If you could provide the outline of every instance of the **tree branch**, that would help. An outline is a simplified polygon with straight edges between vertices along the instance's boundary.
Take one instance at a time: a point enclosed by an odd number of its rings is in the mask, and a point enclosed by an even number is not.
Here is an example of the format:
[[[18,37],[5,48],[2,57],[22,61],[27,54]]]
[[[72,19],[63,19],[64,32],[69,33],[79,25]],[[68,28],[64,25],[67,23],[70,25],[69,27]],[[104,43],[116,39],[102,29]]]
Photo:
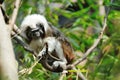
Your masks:
[[[93,45],[84,53],[83,57],[75,61],[73,64],[67,66],[68,69],[74,69],[75,66],[78,65],[81,62],[86,59],[87,57],[97,46],[100,43],[100,40],[102,39],[104,32],[107,26],[107,18],[108,18],[108,14],[109,14],[111,7],[108,7],[107,12],[106,12],[105,18],[104,18],[104,21],[103,21],[103,28],[102,28],[102,31],[100,32],[100,34],[94,43],[93,43]],[[81,79],[86,80],[82,78],[85,78],[82,73],[79,76],[81,76]],[[111,2],[110,3],[113,3],[113,0],[111,0]],[[82,75],[82,76],[81,75]]]
[[[83,57],[79,59],[70,66],[73,67],[77,65],[84,60],[85,60],[88,55],[93,51],[96,46],[97,48],[97,46],[102,38],[103,36],[103,34],[107,26],[107,18],[111,8],[109,7],[108,7],[104,20],[103,26],[102,30],[100,34],[96,40],[90,48],[85,52]],[[111,0],[110,4],[111,3],[113,3],[113,0]],[[69,65],[68,67],[70,67]]]
[[[10,30],[11,32],[15,23],[18,12],[19,7],[20,3],[21,0],[16,0],[14,7],[14,8],[11,19],[9,20],[9,24],[11,27],[10,26]]]
[[[66,77],[66,73],[62,73],[60,76],[59,80],[65,80],[62,78]]]
[[[81,71],[78,72],[78,71],[74,66],[73,69],[74,70],[76,71],[76,75],[79,75],[77,76],[83,80],[87,80],[84,75],[83,75]]]
[[[84,53],[83,57],[75,61],[72,65],[68,65],[67,68],[72,68],[77,65],[81,62],[86,59],[89,54],[93,51],[96,46],[97,48],[97,46],[102,38],[103,36],[103,34],[107,26],[107,22],[106,24],[107,20],[107,18],[105,18],[104,21],[103,29],[102,30],[98,38],[97,40],[96,38],[96,40],[90,48]]]

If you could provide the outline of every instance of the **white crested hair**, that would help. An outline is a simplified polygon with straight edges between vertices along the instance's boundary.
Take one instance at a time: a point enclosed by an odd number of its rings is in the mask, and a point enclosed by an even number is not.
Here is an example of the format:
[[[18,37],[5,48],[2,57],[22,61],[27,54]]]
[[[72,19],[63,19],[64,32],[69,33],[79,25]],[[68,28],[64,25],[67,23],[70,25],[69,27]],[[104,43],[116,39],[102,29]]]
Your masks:
[[[33,14],[26,16],[22,22],[20,27],[21,31],[21,35],[25,38],[27,38],[25,33],[25,29],[26,30],[28,26],[32,28],[36,28],[36,24],[40,23],[43,24],[45,31],[46,32],[49,26],[48,27],[48,23],[45,17],[39,14]]]

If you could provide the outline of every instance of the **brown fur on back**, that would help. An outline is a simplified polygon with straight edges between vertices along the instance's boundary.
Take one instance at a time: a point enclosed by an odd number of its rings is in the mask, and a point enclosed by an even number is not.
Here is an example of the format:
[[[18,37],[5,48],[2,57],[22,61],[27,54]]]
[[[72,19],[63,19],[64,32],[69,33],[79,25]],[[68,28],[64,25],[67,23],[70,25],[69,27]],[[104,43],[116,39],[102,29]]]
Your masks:
[[[45,36],[52,36],[57,38],[55,39],[58,39],[62,45],[62,47],[64,55],[66,58],[68,62],[68,64],[72,63],[73,60],[75,56],[74,57],[73,49],[71,45],[65,36],[56,28],[50,24],[49,23],[50,28],[48,29],[49,31],[47,32],[50,32],[46,34],[49,34]]]
[[[59,39],[59,40],[62,44],[63,52],[68,62],[68,64],[72,63],[73,60],[75,56],[74,57],[73,48],[72,49],[71,45],[67,40],[65,37],[63,41],[63,39]]]

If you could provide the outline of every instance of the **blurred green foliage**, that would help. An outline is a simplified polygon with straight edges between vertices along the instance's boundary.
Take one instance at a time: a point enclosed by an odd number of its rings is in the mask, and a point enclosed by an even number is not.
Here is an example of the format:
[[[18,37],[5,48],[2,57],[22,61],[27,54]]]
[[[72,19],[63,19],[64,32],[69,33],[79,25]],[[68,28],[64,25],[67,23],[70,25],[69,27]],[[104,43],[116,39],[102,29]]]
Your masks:
[[[104,17],[104,15],[100,15],[99,12],[100,12],[98,2],[100,0],[22,0],[18,14],[17,20],[16,22],[19,27],[21,25],[20,24],[23,19],[26,15],[36,13],[44,15],[48,21],[52,23],[54,26],[58,28],[67,36],[71,43],[75,51],[76,53],[77,51],[79,55],[83,55],[86,50],[90,47],[97,38],[102,28],[103,21]],[[107,24],[107,28],[104,35],[102,40],[99,44],[88,57],[86,63],[85,61],[83,66],[81,64],[77,66],[78,70],[83,70],[83,74],[89,79],[87,80],[119,80],[120,78],[120,27],[120,0],[115,0],[111,5],[110,0],[103,0],[103,5],[109,7],[111,7],[111,10],[108,16]],[[37,64],[32,70],[29,74],[29,72],[25,72],[24,74],[20,73],[19,75],[19,79],[22,80],[56,80],[59,78],[59,74],[47,71],[40,65],[42,64]],[[17,60],[18,58],[19,66],[19,71],[23,70],[23,69],[31,67],[35,62],[35,60],[33,56],[29,53],[24,50],[21,46],[13,41],[14,43],[14,48],[16,55]],[[14,0],[5,0],[6,6],[6,10],[8,15],[11,15],[14,6],[13,5]],[[59,18],[61,15],[67,18],[66,21],[68,20],[68,24],[59,24],[60,18]],[[76,75],[70,75],[75,79],[76,79]],[[83,56],[80,56],[76,55],[77,59]],[[53,4],[58,4],[54,6]],[[69,23],[69,20],[73,20],[71,21]],[[77,1],[78,2],[73,2],[73,1]],[[78,7],[77,8],[77,9],[74,8]]]

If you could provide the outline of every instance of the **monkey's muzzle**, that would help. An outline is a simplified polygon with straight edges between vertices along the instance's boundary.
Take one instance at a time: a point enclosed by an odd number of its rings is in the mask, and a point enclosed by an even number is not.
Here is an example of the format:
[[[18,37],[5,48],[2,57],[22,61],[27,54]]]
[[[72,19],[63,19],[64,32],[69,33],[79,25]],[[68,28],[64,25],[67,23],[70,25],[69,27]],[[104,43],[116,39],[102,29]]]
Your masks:
[[[40,32],[39,28],[34,28],[36,29],[32,29],[30,32],[31,37],[34,39],[36,39],[40,38],[41,33]]]

